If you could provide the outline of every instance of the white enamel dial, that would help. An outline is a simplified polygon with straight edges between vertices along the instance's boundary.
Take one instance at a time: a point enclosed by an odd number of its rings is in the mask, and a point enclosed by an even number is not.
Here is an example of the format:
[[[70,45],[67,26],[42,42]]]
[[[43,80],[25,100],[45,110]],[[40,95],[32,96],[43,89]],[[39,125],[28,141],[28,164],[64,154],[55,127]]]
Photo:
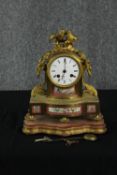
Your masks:
[[[64,87],[69,86],[75,83],[77,80],[79,76],[80,70],[79,65],[76,61],[76,60],[70,57],[64,56],[60,56],[62,57],[57,58],[50,64],[49,73],[50,78],[53,83],[59,86],[63,86]]]

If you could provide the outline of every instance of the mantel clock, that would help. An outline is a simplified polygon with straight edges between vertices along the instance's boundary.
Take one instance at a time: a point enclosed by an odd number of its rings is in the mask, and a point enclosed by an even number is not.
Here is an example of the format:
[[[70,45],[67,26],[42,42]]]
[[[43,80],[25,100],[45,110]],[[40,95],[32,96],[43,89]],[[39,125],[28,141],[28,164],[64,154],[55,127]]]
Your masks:
[[[44,75],[44,81],[37,85],[32,89],[30,101],[29,106],[29,110],[25,117],[23,127],[23,132],[26,134],[33,134],[40,133],[56,135],[63,136],[68,136],[80,134],[88,134],[86,133],[100,134],[105,133],[106,127],[104,121],[103,116],[100,110],[100,105],[97,90],[91,85],[85,82],[84,75],[86,70],[90,77],[92,73],[92,69],[90,61],[88,60],[83,52],[74,48],[73,43],[77,38],[73,35],[71,31],[65,30],[62,29],[56,33],[50,36],[50,40],[53,41],[54,45],[53,49],[45,53],[39,60],[36,70],[38,77],[43,73]]]

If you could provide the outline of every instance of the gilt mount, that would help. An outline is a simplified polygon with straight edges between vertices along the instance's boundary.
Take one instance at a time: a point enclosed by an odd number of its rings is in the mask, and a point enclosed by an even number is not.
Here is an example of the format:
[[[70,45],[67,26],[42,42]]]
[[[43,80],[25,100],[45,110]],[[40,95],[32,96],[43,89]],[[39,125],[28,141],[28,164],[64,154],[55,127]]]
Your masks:
[[[51,35],[49,39],[53,43],[54,47],[49,51],[44,54],[39,60],[36,70],[37,75],[39,78],[42,72],[45,76],[43,82],[37,85],[33,88],[31,92],[31,96],[29,104],[29,112],[26,114],[23,125],[23,132],[26,134],[33,134],[42,133],[46,134],[64,136],[64,137],[73,135],[90,133],[97,134],[102,134],[106,132],[106,127],[103,116],[100,110],[100,103],[97,91],[94,87],[86,82],[84,75],[86,71],[90,77],[92,74],[92,68],[91,63],[84,53],[73,46],[73,44],[78,38],[70,31],[62,29],[56,33]]]

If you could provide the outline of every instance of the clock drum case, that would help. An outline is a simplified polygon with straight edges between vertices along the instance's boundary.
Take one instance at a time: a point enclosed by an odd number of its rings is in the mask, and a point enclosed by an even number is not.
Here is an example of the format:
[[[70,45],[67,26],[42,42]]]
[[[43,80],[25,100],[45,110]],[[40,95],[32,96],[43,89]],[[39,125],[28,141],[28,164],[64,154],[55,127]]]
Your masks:
[[[26,134],[35,134],[40,133],[56,135],[63,136],[68,136],[73,135],[90,133],[97,134],[102,134],[106,132],[106,127],[104,121],[103,116],[100,110],[100,105],[97,90],[91,85],[85,82],[84,75],[86,71],[90,77],[92,73],[92,69],[90,61],[86,57],[84,53],[74,48],[73,43],[77,38],[69,31],[65,30],[61,30],[58,32],[50,36],[50,40],[53,41],[54,45],[53,49],[47,52],[40,58],[37,66],[36,71],[38,78],[42,73],[44,76],[44,81],[34,87],[31,92],[31,96],[29,104],[29,109],[24,119],[23,128],[23,132]]]

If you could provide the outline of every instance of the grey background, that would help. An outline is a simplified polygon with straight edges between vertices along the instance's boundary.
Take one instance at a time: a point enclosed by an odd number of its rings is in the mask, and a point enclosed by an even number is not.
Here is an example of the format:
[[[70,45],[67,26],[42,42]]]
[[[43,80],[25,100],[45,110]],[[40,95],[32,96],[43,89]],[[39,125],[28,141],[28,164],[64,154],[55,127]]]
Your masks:
[[[99,89],[116,89],[117,85],[117,80],[116,76],[117,70],[117,6],[117,0],[0,0],[0,90],[24,90],[31,89],[37,82],[42,81],[42,77],[39,81],[37,77],[36,78],[35,70],[38,60],[43,54],[46,51],[51,48],[51,44],[48,42],[48,38],[51,33],[55,32],[59,29],[64,27],[65,28],[73,31],[80,38],[80,42],[76,43],[76,47],[82,50],[90,59],[92,63],[93,67],[93,74],[92,78],[87,80]]]

